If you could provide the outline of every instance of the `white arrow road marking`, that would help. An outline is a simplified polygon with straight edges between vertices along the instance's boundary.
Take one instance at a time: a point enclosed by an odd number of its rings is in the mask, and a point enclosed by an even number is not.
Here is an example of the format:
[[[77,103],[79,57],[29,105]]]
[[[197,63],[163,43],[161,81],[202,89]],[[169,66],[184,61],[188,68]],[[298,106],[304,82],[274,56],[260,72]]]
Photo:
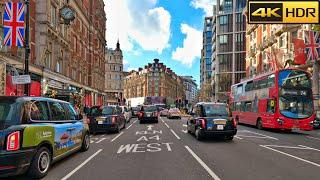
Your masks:
[[[185,124],[183,124],[183,127],[187,127],[187,125]]]
[[[60,180],[66,180],[68,179],[81,168],[92,159],[102,151],[102,149],[99,149],[97,152],[92,155],[82,163],[78,166],[72,171],[64,177]]]
[[[184,147],[188,150],[188,151],[198,162],[209,174],[214,180],[222,180],[206,165],[191,149],[187,146]]]
[[[152,127],[155,127],[152,125],[148,125],[147,127],[148,129],[146,130],[152,130]]]

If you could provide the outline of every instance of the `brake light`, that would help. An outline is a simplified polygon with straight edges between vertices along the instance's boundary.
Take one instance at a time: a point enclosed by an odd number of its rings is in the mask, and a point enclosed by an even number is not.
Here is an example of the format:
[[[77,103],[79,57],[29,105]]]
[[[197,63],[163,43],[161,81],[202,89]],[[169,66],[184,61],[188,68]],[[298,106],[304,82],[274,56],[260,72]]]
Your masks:
[[[139,117],[143,117],[144,113],[143,112],[139,112]]]
[[[201,128],[205,129],[206,125],[206,121],[207,120],[203,119],[198,120],[200,121]]]
[[[112,124],[115,124],[116,122],[116,117],[114,115],[112,118]]]
[[[19,149],[20,147],[20,132],[18,131],[16,131],[10,134],[9,135],[7,138],[7,151],[15,151]]]
[[[235,119],[233,118],[232,122],[233,120],[233,126],[236,128],[237,127],[237,123]]]

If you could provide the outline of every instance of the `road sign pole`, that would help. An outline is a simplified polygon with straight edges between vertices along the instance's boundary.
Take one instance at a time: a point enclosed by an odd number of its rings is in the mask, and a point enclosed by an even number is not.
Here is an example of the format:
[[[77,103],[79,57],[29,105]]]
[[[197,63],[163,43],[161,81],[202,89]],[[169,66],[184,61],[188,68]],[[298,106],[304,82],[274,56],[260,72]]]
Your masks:
[[[24,73],[25,75],[29,75],[29,56],[30,52],[29,41],[29,34],[30,28],[29,21],[30,17],[29,6],[29,0],[25,0],[26,11],[26,15],[25,22],[26,20],[25,27],[25,62]],[[27,96],[29,96],[29,84],[25,84],[24,87],[24,94]]]

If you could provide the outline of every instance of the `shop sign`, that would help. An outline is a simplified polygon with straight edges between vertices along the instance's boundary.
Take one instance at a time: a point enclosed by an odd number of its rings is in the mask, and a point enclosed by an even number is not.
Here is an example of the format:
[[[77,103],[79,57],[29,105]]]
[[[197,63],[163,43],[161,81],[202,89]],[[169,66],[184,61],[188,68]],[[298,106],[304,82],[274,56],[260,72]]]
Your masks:
[[[48,86],[54,88],[59,89],[63,89],[63,84],[57,81],[53,80],[49,80],[48,82]]]
[[[12,76],[12,82],[14,85],[23,84],[27,84],[31,83],[31,80],[30,75],[20,75],[18,76]]]

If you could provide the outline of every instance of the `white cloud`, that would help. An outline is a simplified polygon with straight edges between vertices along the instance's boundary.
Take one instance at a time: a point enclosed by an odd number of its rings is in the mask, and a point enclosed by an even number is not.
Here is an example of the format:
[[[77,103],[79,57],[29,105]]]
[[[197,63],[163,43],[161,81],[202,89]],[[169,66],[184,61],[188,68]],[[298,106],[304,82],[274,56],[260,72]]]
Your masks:
[[[193,62],[196,58],[201,56],[202,42],[202,32],[198,30],[193,28],[186,24],[181,24],[181,32],[186,35],[186,36],[183,42],[183,46],[181,47],[177,47],[175,51],[172,54],[172,59],[176,60],[187,66],[191,67]]]
[[[191,6],[197,9],[203,9],[204,13],[205,11],[206,16],[212,16],[213,14],[213,4],[214,4],[216,3],[212,1],[214,0],[192,0],[190,3]]]
[[[157,0],[141,0],[137,1],[129,0],[104,0],[106,5],[107,21],[107,42],[109,47],[115,47],[117,39],[120,39],[121,48],[125,51],[130,51],[134,52],[135,46],[137,44],[144,50],[156,51],[160,53],[169,46],[171,17],[170,13],[162,7],[156,7]]]

